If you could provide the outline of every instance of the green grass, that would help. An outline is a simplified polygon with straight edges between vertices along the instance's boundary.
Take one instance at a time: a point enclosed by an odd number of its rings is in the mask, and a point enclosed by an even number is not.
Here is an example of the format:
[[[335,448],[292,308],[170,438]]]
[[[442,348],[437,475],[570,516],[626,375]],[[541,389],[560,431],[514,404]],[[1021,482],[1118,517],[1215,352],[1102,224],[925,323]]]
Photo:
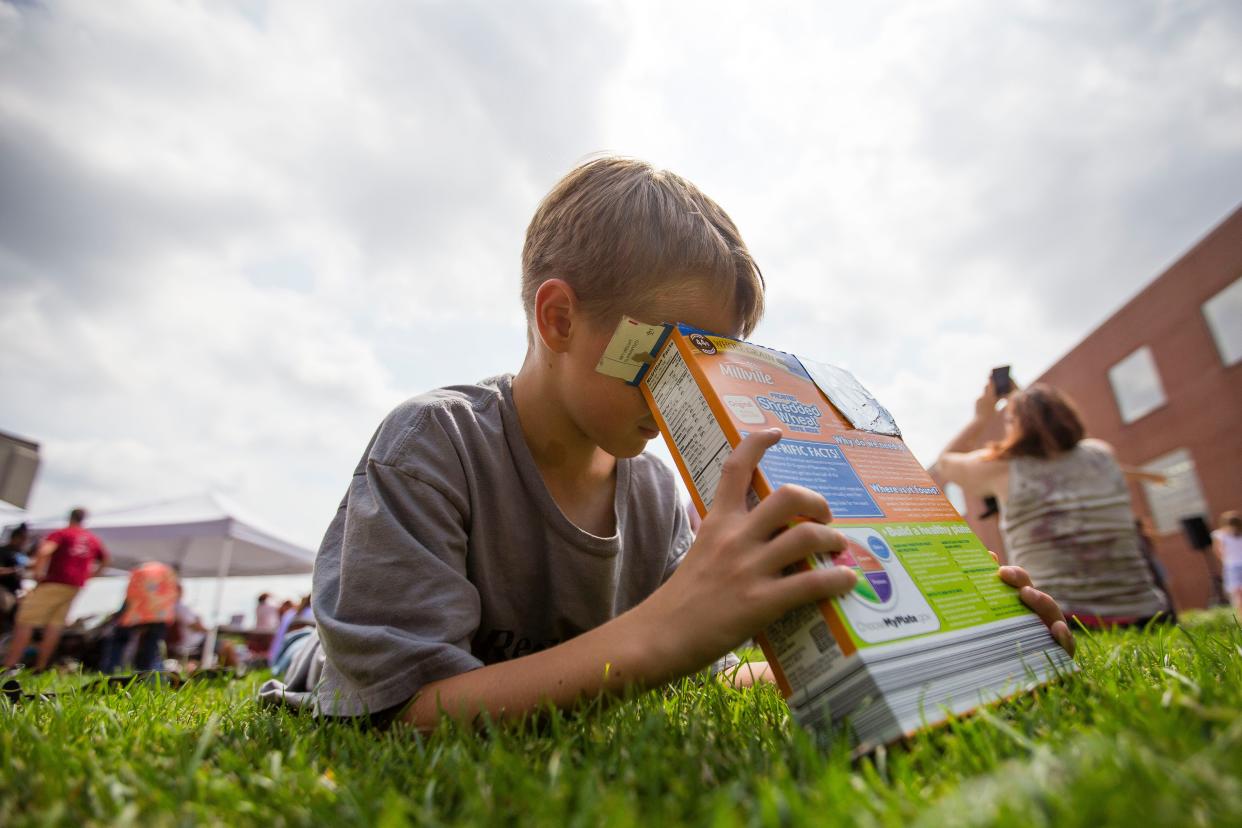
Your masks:
[[[856,760],[842,743],[821,745],[790,723],[784,704],[774,690],[738,691],[691,681],[626,702],[471,733],[448,724],[423,739],[403,730],[377,734],[259,708],[252,699],[258,678],[227,685],[190,685],[177,692],[151,686],[100,694],[69,692],[75,677],[51,679],[46,689],[63,691],[55,700],[11,706],[0,701],[0,823],[11,825],[79,824],[415,824],[508,823],[568,825],[754,824],[941,825],[1242,825],[1242,631],[1227,612],[1194,617],[1181,629],[1080,637],[1079,676]]]

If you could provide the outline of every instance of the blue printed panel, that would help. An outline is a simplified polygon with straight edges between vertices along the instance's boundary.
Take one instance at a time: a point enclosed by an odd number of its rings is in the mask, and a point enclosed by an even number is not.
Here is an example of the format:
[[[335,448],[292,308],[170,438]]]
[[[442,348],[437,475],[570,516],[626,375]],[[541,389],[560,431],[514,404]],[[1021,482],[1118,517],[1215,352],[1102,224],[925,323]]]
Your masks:
[[[826,498],[834,516],[841,518],[885,517],[853,468],[838,447],[822,443],[793,440],[786,437],[767,451],[758,466],[774,488],[787,483],[797,484],[816,491]]]

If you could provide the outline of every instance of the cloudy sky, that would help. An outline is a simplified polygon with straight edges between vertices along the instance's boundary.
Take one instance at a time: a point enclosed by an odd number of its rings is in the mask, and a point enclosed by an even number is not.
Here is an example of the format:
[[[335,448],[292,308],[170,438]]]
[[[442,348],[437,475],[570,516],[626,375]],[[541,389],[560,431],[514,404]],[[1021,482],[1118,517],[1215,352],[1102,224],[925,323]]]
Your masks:
[[[38,514],[81,503],[100,508],[217,488],[294,540],[315,546],[374,427],[391,406],[418,391],[518,368],[525,342],[517,288],[523,229],[542,194],[575,163],[600,150],[639,156],[688,176],[732,213],[769,280],[769,313],[754,340],[848,367],[894,411],[916,453],[927,463],[965,419],[990,366],[1010,362],[1019,381],[1037,376],[1240,203],[1242,188],[1242,6],[1231,2],[766,4],[374,2],[0,2],[0,428],[40,442],[44,460],[31,509]]]

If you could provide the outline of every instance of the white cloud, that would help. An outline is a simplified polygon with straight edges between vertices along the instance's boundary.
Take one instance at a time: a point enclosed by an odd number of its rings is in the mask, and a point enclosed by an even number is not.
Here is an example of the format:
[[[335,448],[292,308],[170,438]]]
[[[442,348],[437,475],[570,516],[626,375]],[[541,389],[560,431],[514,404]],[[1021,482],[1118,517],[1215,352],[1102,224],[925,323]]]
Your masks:
[[[603,148],[648,158],[694,179],[736,218],[770,280],[769,315],[756,340],[849,366],[895,411],[914,449],[927,460],[964,419],[990,365],[1012,361],[1018,380],[1031,379],[1236,204],[1242,176],[1242,17],[1231,3],[1089,5],[914,3],[894,7],[787,5],[780,12],[747,4],[516,4],[68,3],[0,7],[0,325],[7,337],[0,361],[6,385],[0,425],[44,442],[46,463],[34,506],[53,511],[79,501],[99,507],[216,485],[307,544],[316,543],[374,426],[389,406],[410,393],[518,367],[524,339],[516,286],[523,230],[539,198],[580,157]]]
[[[808,6],[764,19],[744,5],[678,6],[640,15],[644,34],[623,74],[609,124],[636,152],[691,172],[736,218],[769,278],[769,315],[755,339],[850,367],[894,409],[915,452],[928,462],[966,418],[991,365],[1012,363],[1018,380],[1030,381],[1237,205],[1242,175],[1242,53],[1232,46],[1242,35],[1242,15],[1226,4],[1009,5],[967,2],[824,10]]]

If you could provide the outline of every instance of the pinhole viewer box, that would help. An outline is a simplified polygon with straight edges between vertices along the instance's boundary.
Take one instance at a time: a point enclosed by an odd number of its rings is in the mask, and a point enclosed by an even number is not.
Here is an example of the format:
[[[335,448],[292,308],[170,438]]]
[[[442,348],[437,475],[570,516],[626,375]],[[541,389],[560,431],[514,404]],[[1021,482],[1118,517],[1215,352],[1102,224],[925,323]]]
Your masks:
[[[698,511],[709,512],[724,462],[736,445],[752,430],[779,428],[783,439],[765,453],[751,486],[752,505],[784,484],[798,484],[824,495],[833,513],[833,525],[848,538],[848,549],[833,560],[809,559],[804,566],[846,565],[854,568],[859,580],[850,595],[794,609],[756,636],[795,719],[810,730],[847,730],[864,745],[888,742],[996,699],[1012,696],[1077,668],[1042,623],[998,577],[996,562],[903,442],[893,417],[845,370],[683,325],[650,325],[627,318],[622,321],[596,369],[641,388]]]

